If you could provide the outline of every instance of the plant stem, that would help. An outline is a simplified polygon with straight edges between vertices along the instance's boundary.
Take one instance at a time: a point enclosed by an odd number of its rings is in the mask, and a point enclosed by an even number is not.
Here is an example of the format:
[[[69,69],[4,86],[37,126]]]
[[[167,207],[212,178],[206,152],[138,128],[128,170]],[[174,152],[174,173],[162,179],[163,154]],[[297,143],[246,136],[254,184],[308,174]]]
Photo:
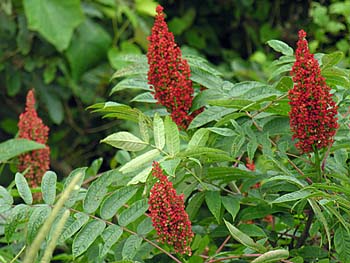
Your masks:
[[[301,247],[305,242],[309,234],[309,231],[313,220],[314,214],[313,210],[311,208],[308,213],[309,215],[304,229],[297,243],[296,248],[296,249]]]
[[[317,176],[316,182],[317,180],[317,182],[321,182],[322,180],[322,179],[321,162],[318,149],[314,146],[313,145],[315,157],[315,165]]]

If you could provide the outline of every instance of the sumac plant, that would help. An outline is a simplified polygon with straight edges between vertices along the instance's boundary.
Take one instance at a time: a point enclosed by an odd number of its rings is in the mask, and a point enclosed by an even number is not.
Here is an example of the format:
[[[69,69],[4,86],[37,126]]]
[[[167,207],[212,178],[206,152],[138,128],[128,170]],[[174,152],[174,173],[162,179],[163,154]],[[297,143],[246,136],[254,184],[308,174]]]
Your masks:
[[[229,262],[350,262],[350,223],[349,126],[349,70],[342,67],[342,52],[335,52],[330,54],[310,53],[305,31],[300,30],[294,49],[280,40],[270,40],[266,44],[281,55],[272,64],[268,82],[249,81],[234,83],[227,80],[203,58],[180,50],[166,24],[163,8],[158,6],[147,55],[124,55],[117,58],[124,64],[112,77],[114,85],[111,94],[133,89],[133,107],[120,101],[109,101],[90,106],[91,113],[127,122],[132,131],[117,131],[100,141],[115,148],[118,162],[115,169],[99,172],[103,158],[97,159],[88,167],[76,168],[64,181],[58,180],[54,171],[46,171],[38,187],[30,188],[25,176],[32,168],[17,173],[14,182],[7,187],[0,187],[1,235],[0,262],[123,262],[179,262],[198,263]],[[17,154],[45,147],[39,144],[29,145],[27,140],[14,139],[0,144],[1,162],[5,163]],[[32,195],[39,192],[41,198],[33,200]],[[14,150],[19,145],[26,147],[23,151]]]

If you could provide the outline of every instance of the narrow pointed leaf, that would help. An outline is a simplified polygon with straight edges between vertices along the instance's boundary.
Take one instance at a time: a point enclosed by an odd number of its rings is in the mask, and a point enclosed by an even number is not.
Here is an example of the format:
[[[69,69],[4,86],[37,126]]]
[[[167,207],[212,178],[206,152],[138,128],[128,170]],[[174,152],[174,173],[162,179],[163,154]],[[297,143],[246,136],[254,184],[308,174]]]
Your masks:
[[[258,243],[257,243],[247,235],[241,231],[225,220],[224,221],[229,231],[234,239],[235,239],[242,244],[252,249],[261,253],[262,253],[266,252],[266,248],[260,244]]]

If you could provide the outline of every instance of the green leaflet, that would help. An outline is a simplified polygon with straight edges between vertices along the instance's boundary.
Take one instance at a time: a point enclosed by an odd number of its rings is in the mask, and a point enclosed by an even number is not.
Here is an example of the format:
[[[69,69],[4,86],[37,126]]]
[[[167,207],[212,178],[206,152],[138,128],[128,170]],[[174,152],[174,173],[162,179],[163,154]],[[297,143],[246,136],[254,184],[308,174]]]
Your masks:
[[[27,239],[27,243],[30,244],[32,243],[40,228],[45,221],[46,219],[49,215],[51,211],[50,207],[46,205],[41,205],[33,208],[33,211],[29,218],[28,224]]]
[[[180,151],[180,143],[179,130],[177,126],[171,119],[169,116],[166,116],[164,123],[165,133],[166,143],[166,147],[168,152],[172,157]]]
[[[96,180],[89,187],[84,200],[83,203],[83,208],[86,213],[94,213],[101,203],[103,199],[107,193],[108,190],[107,187],[120,176],[120,173],[114,170],[111,170],[104,173]]]
[[[103,231],[104,230],[106,225],[105,222],[98,220],[93,220],[89,222],[81,229],[73,240],[72,249],[73,256],[76,257],[84,253],[95,240]]]
[[[15,139],[11,139],[0,143],[0,163],[4,162],[23,153],[34,150],[41,149],[45,148],[46,146],[30,140],[17,138]]]
[[[216,191],[208,191],[205,193],[205,197],[206,203],[210,211],[214,216],[218,223],[220,224],[221,220],[221,197],[220,192]]]
[[[123,232],[123,229],[117,225],[110,225],[102,232],[101,236],[104,242],[102,249],[101,251],[100,249],[100,256],[102,257],[106,256],[111,247],[118,241],[121,236]]]
[[[247,235],[242,232],[231,224],[225,220],[224,221],[226,225],[226,226],[233,237],[235,239],[242,244],[252,249],[261,253],[262,253],[266,252],[266,248],[258,243],[257,243]]]
[[[117,212],[119,208],[120,208],[137,192],[137,188],[133,186],[128,186],[119,189],[105,199],[102,204],[100,210],[101,217],[104,219],[109,219],[113,217]]]
[[[132,172],[137,170],[145,164],[154,160],[160,155],[160,151],[157,149],[153,149],[133,159],[120,168],[120,172],[125,173],[127,173]]]
[[[128,151],[140,151],[144,149],[148,144],[148,143],[143,141],[134,135],[128,132],[117,132],[106,137],[106,138],[100,141],[108,144],[116,148],[119,148]]]
[[[279,260],[286,259],[289,257],[289,250],[279,249],[278,250],[270,251],[267,252],[252,261],[252,263],[264,263],[275,262]]]
[[[164,148],[165,144],[165,132],[163,120],[160,117],[158,113],[156,113],[154,117],[153,126],[154,139],[157,149],[161,150]]]
[[[33,200],[32,194],[27,182],[25,178],[22,174],[17,172],[15,176],[15,181],[17,189],[19,193],[19,194],[26,204],[32,204]]]
[[[51,205],[53,205],[55,201],[56,195],[56,187],[57,177],[56,173],[51,171],[47,171],[44,175],[42,179],[41,185],[42,197],[45,203]]]
[[[59,242],[63,242],[67,239],[74,235],[84,224],[86,224],[89,219],[89,216],[83,213],[76,213],[74,216],[74,218],[70,217],[68,221],[66,222],[65,227],[60,236],[59,241]]]
[[[125,210],[119,215],[118,220],[119,224],[122,226],[126,226],[137,219],[138,218],[146,212],[148,208],[148,199],[142,199],[140,200],[139,200],[130,205],[130,207]]]

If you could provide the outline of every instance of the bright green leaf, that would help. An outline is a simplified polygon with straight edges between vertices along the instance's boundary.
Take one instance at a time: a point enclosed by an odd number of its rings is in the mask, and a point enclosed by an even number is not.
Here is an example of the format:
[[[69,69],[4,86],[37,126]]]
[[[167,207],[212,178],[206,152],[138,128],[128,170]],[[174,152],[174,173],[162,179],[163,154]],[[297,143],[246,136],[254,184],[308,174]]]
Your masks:
[[[129,132],[117,132],[106,137],[106,138],[100,141],[109,144],[114,147],[122,149],[128,151],[140,151],[144,149],[148,144]]]
[[[279,249],[277,250],[269,251],[260,256],[251,262],[254,263],[263,263],[276,262],[283,259],[288,259],[289,255],[289,250]]]
[[[137,170],[142,166],[145,164],[154,160],[158,157],[160,153],[158,149],[153,149],[133,159],[127,163],[121,168],[120,167],[120,172],[125,173],[132,172]]]
[[[285,43],[279,40],[271,40],[267,41],[267,44],[276,51],[282,53],[284,55],[288,56],[292,56],[294,52],[292,48]]]
[[[37,143],[37,142],[25,139],[11,139],[0,143],[0,163],[8,160],[23,153],[34,150],[42,149],[46,147],[45,145]]]
[[[180,151],[180,143],[179,130],[177,126],[171,119],[169,116],[166,116],[164,124],[165,130],[166,143],[167,151],[168,151],[170,155],[174,156],[176,154]]]
[[[160,118],[159,114],[156,113],[154,117],[153,126],[154,138],[156,147],[160,150],[161,150],[164,148],[165,144],[165,133],[163,120]]]

